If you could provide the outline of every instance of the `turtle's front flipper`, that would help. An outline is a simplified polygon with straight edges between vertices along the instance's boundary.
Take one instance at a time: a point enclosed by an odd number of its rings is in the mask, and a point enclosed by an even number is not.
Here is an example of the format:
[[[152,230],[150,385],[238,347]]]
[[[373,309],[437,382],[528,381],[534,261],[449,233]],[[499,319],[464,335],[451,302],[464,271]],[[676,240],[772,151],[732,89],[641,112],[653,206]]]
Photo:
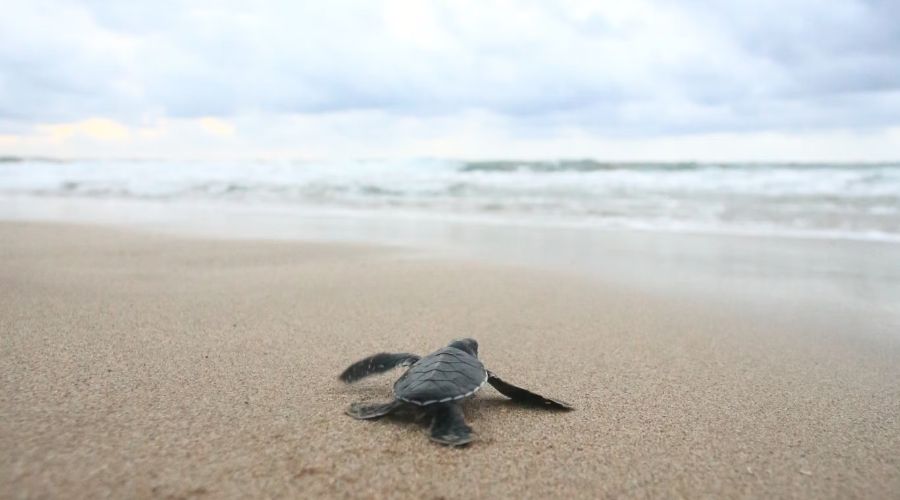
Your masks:
[[[471,428],[465,422],[462,410],[457,403],[444,403],[434,405],[433,412],[433,418],[430,430],[430,439],[439,443],[452,446],[461,446],[469,443],[473,440]]]
[[[363,420],[366,419],[372,419],[384,416],[401,406],[403,403],[398,400],[394,400],[388,403],[376,404],[369,404],[353,403],[349,408],[346,413],[354,418]]]
[[[379,353],[356,362],[352,364],[341,373],[339,377],[342,382],[351,383],[373,374],[382,373],[400,365],[411,365],[420,359],[420,356],[409,353]]]
[[[545,397],[522,388],[515,386],[504,381],[488,370],[488,382],[497,390],[506,396],[515,401],[531,405],[539,406],[551,409],[564,410],[566,411],[575,409],[570,405],[561,401]]]

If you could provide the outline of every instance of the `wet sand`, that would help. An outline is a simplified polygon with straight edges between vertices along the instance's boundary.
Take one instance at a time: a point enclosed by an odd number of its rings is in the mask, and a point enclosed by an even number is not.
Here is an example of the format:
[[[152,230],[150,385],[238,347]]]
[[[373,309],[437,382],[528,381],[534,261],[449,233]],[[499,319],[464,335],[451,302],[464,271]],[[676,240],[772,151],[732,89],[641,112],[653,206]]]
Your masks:
[[[696,295],[655,292],[544,270],[441,257],[422,252],[360,245],[197,239],[70,225],[0,222],[0,498],[261,497],[709,497],[897,498],[900,488],[900,343],[896,338],[856,331],[865,322],[832,307],[817,309],[815,296],[777,308],[717,289],[715,303]],[[575,404],[577,412],[555,413],[518,407],[487,387],[464,410],[478,437],[467,449],[448,449],[426,440],[425,423],[396,419],[360,423],[342,414],[351,401],[387,399],[394,373],[348,387],[335,378],[350,361],[381,350],[428,352],[461,335],[478,338],[484,363],[507,380]]]

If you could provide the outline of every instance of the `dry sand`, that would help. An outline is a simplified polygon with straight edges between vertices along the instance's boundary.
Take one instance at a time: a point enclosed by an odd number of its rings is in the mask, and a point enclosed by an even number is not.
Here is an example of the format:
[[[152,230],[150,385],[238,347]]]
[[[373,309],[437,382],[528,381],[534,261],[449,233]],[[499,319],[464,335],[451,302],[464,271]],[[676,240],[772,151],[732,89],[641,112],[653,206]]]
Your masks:
[[[900,350],[894,340],[851,335],[837,314],[788,308],[764,311],[723,300],[717,306],[689,297],[666,297],[544,272],[436,258],[394,249],[295,243],[204,241],[76,226],[2,223],[0,233],[0,498],[266,497],[709,497],[900,498]],[[517,407],[488,387],[464,409],[479,439],[466,449],[449,449],[428,442],[423,424],[394,419],[361,423],[342,414],[351,401],[387,398],[392,375],[345,387],[334,378],[350,361],[380,350],[428,352],[463,334],[479,339],[485,365],[509,380],[573,403],[579,410],[564,415]]]

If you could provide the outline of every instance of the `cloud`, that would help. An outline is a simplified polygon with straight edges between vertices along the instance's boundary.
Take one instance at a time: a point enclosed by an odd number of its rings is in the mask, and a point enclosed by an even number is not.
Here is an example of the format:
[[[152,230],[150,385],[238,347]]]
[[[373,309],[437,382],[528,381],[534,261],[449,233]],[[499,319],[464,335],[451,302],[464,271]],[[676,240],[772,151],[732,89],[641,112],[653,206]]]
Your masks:
[[[47,137],[50,142],[63,142],[80,135],[101,141],[119,141],[130,138],[131,132],[129,128],[121,124],[110,119],[95,117],[77,122],[51,125],[46,125],[37,127],[38,133]]]
[[[554,137],[564,130],[616,138],[667,137],[673,135],[822,130],[878,130],[900,125],[900,37],[900,6],[889,0],[852,0],[824,4],[817,0],[704,1],[636,0],[626,2],[497,0],[438,2],[412,0],[301,2],[271,0],[228,4],[207,0],[126,2],[44,0],[7,5],[0,21],[0,134],[29,134],[38,124],[79,122],[96,116],[148,131],[162,120],[206,120],[206,131],[236,137],[224,124],[261,116],[258,126],[292,117],[320,117],[327,128],[331,116],[377,114],[402,123],[409,121],[468,123],[472,116],[497,117],[511,137]]]
[[[222,124],[217,120],[188,118],[162,119],[150,126],[129,126],[119,123],[125,132],[114,136],[88,132],[84,121],[37,127],[30,133],[0,137],[4,154],[74,158],[149,158],[220,160],[334,160],[368,158],[457,158],[461,159],[508,158],[591,158],[619,161],[896,161],[900,145],[900,126],[874,131],[824,130],[784,132],[745,131],[622,137],[603,136],[577,125],[564,124],[532,130],[522,130],[515,117],[481,111],[429,116],[398,116],[381,110],[309,114],[275,115],[247,115],[227,121],[219,134],[211,131]]]
[[[235,126],[231,123],[222,119],[210,117],[205,117],[198,120],[199,124],[209,133],[215,136],[226,137],[234,136],[236,131]]]

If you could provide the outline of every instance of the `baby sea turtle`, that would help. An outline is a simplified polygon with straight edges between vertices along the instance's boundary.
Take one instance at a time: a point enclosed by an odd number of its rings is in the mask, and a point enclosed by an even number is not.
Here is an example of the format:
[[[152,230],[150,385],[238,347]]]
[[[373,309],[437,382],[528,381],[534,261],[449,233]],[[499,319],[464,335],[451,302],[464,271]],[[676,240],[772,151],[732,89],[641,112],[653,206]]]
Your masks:
[[[398,366],[410,367],[393,385],[394,401],[378,404],[352,404],[346,413],[357,419],[372,419],[384,416],[404,406],[423,409],[432,415],[430,438],[439,443],[455,446],[465,445],[472,440],[471,428],[465,422],[459,402],[474,395],[487,382],[500,392],[516,402],[557,410],[573,410],[572,406],[561,401],[545,397],[508,383],[486,369],[478,358],[478,343],[474,339],[466,338],[453,341],[447,346],[424,357],[408,353],[379,353],[352,364],[339,377],[343,382],[352,383],[370,375],[384,372]]]

